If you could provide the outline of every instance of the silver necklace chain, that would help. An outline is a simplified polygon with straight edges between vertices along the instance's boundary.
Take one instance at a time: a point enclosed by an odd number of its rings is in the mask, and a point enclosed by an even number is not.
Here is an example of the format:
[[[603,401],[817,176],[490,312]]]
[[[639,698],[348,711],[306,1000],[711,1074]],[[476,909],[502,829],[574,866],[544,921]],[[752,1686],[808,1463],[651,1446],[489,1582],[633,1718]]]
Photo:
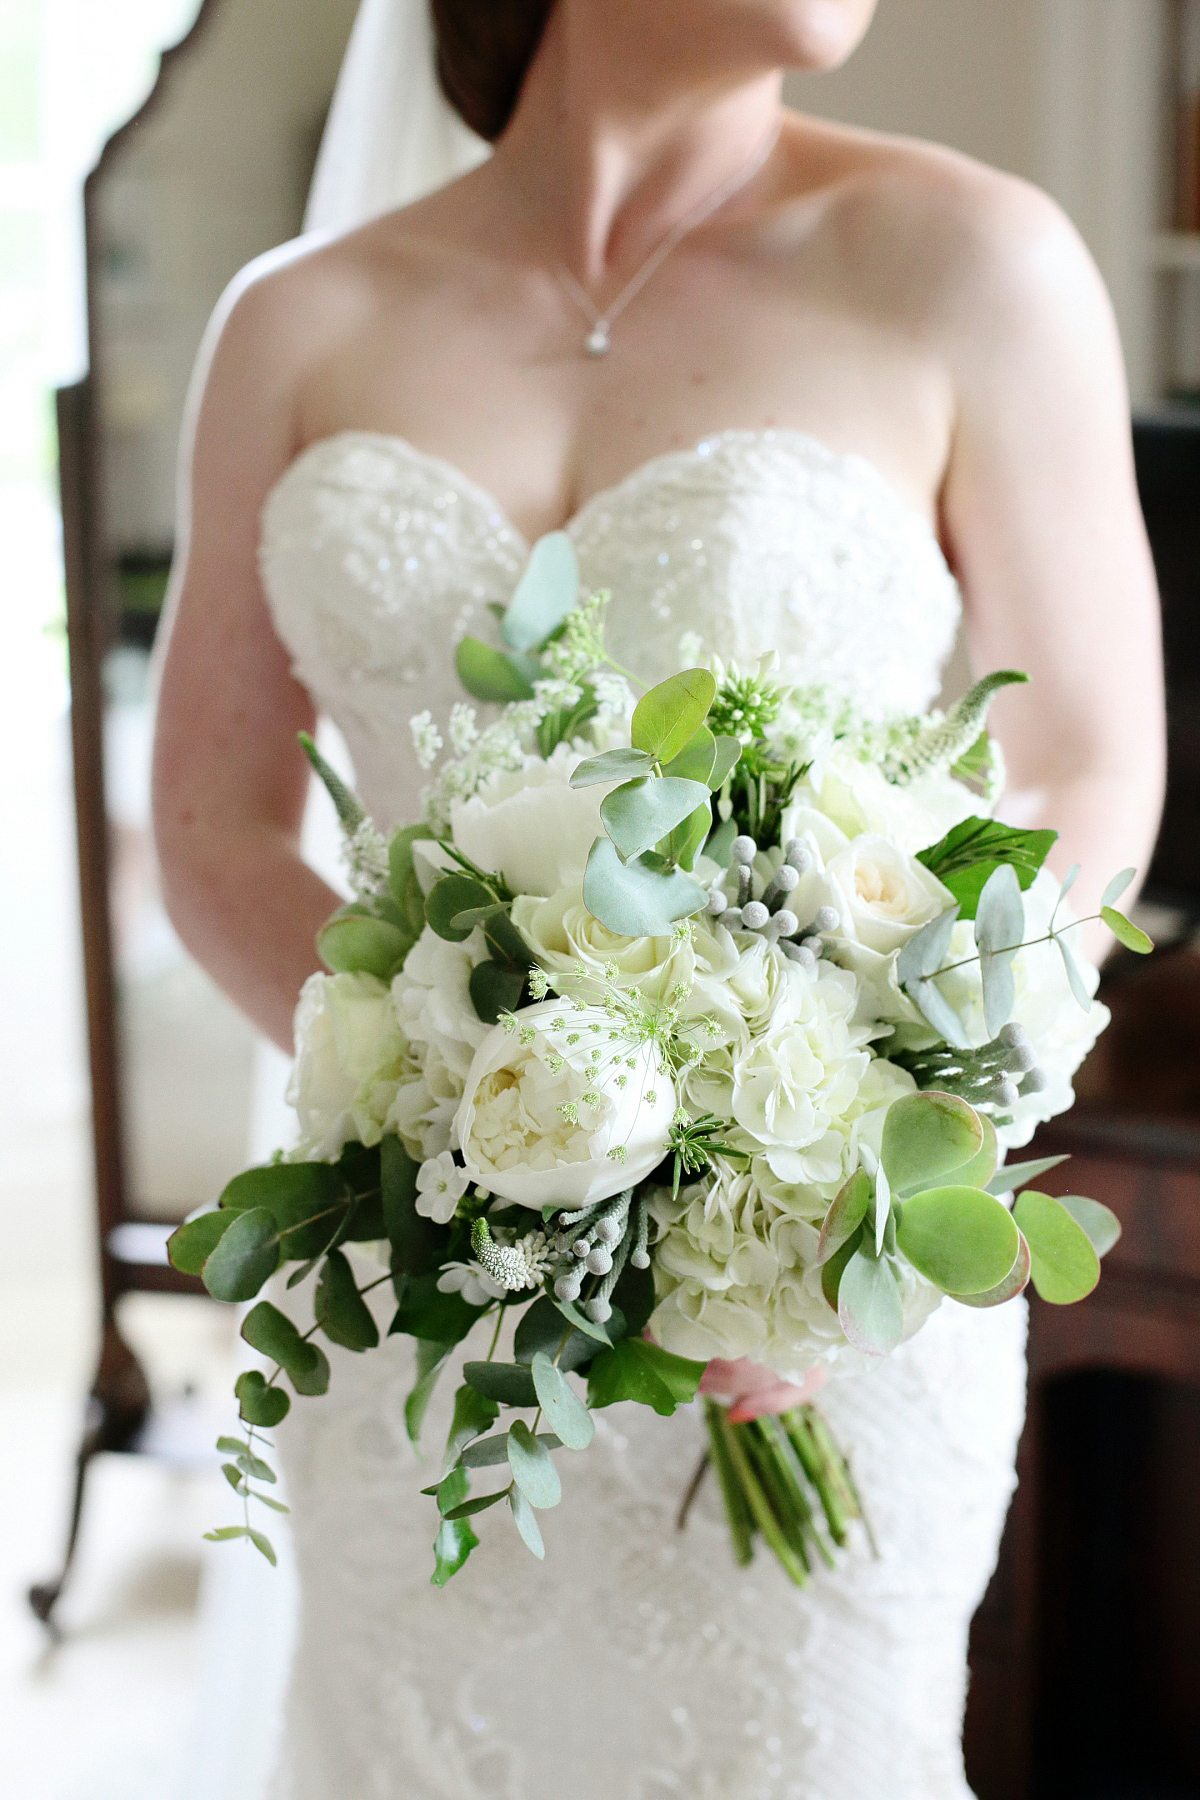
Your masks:
[[[563,288],[589,321],[592,327],[584,343],[585,352],[592,357],[604,356],[609,349],[613,324],[684,238],[698,227],[752,180],[765,164],[779,139],[782,124],[776,124],[767,135],[746,164],[676,223],[636,271],[610,304],[602,311],[570,270],[561,262],[556,263],[556,273]]]

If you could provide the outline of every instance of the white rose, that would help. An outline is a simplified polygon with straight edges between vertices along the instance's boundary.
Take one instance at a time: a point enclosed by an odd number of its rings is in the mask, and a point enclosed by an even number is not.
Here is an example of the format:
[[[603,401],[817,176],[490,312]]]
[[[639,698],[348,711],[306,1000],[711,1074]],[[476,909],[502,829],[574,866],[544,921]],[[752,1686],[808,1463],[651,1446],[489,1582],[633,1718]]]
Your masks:
[[[874,951],[885,954],[899,950],[917,931],[953,905],[953,895],[920,863],[884,836],[863,833],[828,862],[826,876],[842,896],[830,902],[842,916],[840,935],[856,941]]]
[[[497,772],[474,796],[451,807],[451,832],[456,846],[482,870],[501,873],[514,893],[550,896],[565,887],[581,885],[591,845],[603,831],[599,806],[614,783],[571,789],[569,779],[582,757],[567,744],[559,744],[549,760],[529,756],[521,770]]]
[[[373,1145],[380,1141],[387,1115],[402,1080],[412,1071],[405,1053],[405,1039],[387,986],[365,973],[316,974],[307,978],[295,1014],[296,1056],[286,1094],[299,1119],[300,1141],[292,1155],[297,1160],[334,1160],[350,1139]]]
[[[690,944],[670,936],[629,937],[612,932],[592,915],[583,903],[582,886],[573,884],[544,899],[528,893],[519,894],[512,907],[512,920],[543,968],[549,972],[601,974],[606,968],[615,968],[618,986],[635,987],[652,998],[661,998],[675,985],[690,987],[696,960]]]
[[[988,806],[961,783],[946,774],[922,776],[902,786],[889,782],[876,764],[862,762],[836,749],[810,776],[785,814],[780,834],[783,842],[795,834],[793,811],[813,807],[851,839],[863,834],[884,835],[904,849],[914,853],[935,843],[964,818],[989,812]]]
[[[573,1209],[615,1194],[646,1177],[663,1157],[676,1104],[675,1088],[654,1044],[633,1045],[618,1036],[612,1020],[602,1008],[576,1008],[567,1001],[549,1000],[526,1009],[490,1032],[473,1061],[455,1123],[455,1134],[471,1177],[505,1199],[534,1208],[560,1203]]]
[[[407,1042],[412,1073],[398,1087],[386,1120],[387,1129],[398,1133],[416,1158],[434,1157],[450,1148],[452,1124],[475,1053],[490,1029],[480,1021],[468,994],[471,971],[486,953],[479,933],[459,945],[445,941],[427,926],[392,983],[393,1003]]]

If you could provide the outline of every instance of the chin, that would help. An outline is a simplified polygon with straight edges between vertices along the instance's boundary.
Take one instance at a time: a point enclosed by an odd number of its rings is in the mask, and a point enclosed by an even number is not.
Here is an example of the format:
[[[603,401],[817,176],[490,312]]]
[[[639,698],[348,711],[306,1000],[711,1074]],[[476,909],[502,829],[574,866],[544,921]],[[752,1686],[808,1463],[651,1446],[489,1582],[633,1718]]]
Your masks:
[[[845,61],[860,44],[875,12],[877,0],[707,0],[716,26],[718,17],[743,31],[753,23],[765,39],[762,46],[776,66],[812,71],[830,70]]]

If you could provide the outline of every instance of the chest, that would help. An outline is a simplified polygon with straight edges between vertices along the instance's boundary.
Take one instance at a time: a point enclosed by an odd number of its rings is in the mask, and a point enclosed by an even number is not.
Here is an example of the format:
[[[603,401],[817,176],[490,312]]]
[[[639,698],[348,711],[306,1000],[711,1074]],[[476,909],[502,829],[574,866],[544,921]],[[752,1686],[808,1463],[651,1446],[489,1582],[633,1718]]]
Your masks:
[[[613,320],[608,352],[599,358],[586,352],[592,322],[548,272],[477,269],[471,281],[416,283],[403,304],[383,309],[355,332],[304,396],[305,436],[317,440],[351,428],[397,434],[465,471],[500,501],[506,514],[529,540],[562,524],[593,496],[652,458],[725,430],[793,429],[872,461],[915,510],[932,520],[946,460],[951,413],[943,372],[914,336],[897,329],[865,295],[848,291],[844,277],[816,258],[811,267],[683,245]]]

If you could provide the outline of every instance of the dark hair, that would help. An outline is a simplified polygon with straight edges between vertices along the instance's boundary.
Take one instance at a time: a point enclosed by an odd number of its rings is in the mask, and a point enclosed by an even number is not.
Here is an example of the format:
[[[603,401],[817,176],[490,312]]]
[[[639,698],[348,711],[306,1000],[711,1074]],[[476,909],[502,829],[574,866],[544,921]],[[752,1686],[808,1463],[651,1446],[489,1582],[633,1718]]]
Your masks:
[[[510,121],[527,71],[535,54],[554,0],[432,0],[438,79],[447,98],[471,129],[490,142],[498,138]]]

